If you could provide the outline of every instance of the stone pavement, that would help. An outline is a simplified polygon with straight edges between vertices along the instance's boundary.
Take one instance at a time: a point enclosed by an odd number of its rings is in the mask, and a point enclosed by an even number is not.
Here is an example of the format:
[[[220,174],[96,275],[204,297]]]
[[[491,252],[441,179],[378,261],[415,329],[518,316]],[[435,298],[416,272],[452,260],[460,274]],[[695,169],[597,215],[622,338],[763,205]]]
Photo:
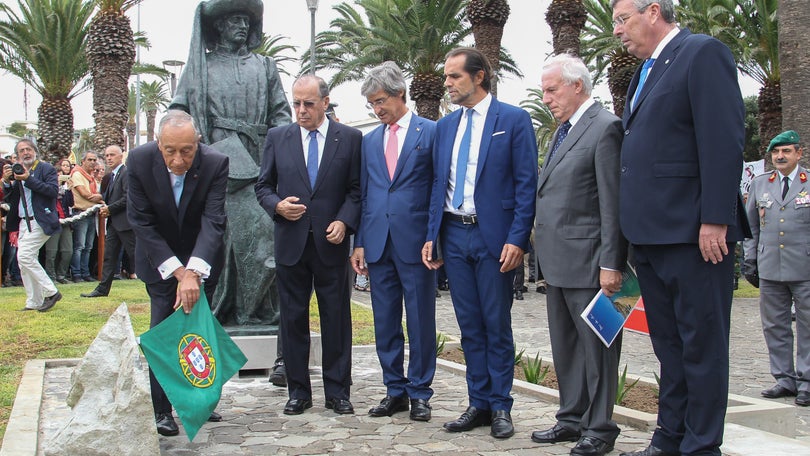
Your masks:
[[[515,402],[512,414],[517,434],[510,439],[497,440],[489,436],[489,428],[479,428],[472,432],[456,434],[443,431],[442,423],[458,416],[467,405],[465,379],[440,368],[434,381],[433,418],[429,423],[410,422],[406,412],[390,418],[370,418],[366,413],[385,393],[374,347],[355,347],[353,351],[353,379],[352,400],[357,414],[342,417],[324,408],[320,370],[312,370],[314,407],[298,417],[280,413],[287,398],[285,389],[274,387],[263,377],[232,379],[225,387],[218,411],[225,417],[221,423],[206,423],[193,442],[189,442],[183,432],[177,437],[160,437],[162,455],[206,455],[325,454],[341,452],[391,454],[417,453],[452,454],[456,453],[557,455],[568,454],[574,444],[540,445],[529,440],[530,431],[553,426],[557,406],[528,395],[514,394]],[[768,371],[767,354],[760,328],[756,298],[735,300],[732,321],[732,349],[731,392],[758,397],[760,389],[773,383]],[[525,348],[527,354],[550,358],[544,295],[535,293],[532,287],[524,301],[515,301],[513,308],[513,326],[518,349]],[[61,426],[70,413],[64,404],[71,368],[46,368],[44,401],[41,408],[39,439],[40,445]],[[647,336],[625,333],[622,361],[628,364],[630,373],[651,377],[658,367]],[[460,337],[448,292],[437,300],[438,331],[453,337]],[[650,433],[623,426],[613,454],[646,446]],[[806,408],[795,407],[799,439],[810,442],[810,411]],[[352,299],[367,306],[371,301],[368,293],[355,292]]]

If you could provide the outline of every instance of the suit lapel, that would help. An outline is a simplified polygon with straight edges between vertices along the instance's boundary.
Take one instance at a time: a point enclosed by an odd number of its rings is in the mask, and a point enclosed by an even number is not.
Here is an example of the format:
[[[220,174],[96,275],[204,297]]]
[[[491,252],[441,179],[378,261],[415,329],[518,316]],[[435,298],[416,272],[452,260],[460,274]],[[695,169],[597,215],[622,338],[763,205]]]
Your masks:
[[[573,126],[555,154],[551,159],[545,161],[542,172],[539,178],[538,189],[541,188],[547,177],[562,159],[567,152],[570,151],[588,129],[593,122],[593,119],[603,107],[598,103],[593,103],[583,114],[577,123]],[[554,135],[554,142],[556,138],[559,132]],[[554,143],[552,142],[551,149]]]
[[[159,149],[157,149],[152,162],[152,169],[154,181],[157,188],[155,190],[157,195],[168,195],[165,199],[165,211],[173,218],[176,224],[178,217],[178,209],[174,202],[172,187],[168,169]]]
[[[381,123],[381,126],[374,130],[366,137],[364,137],[363,141],[369,141],[368,152],[366,159],[369,163],[370,169],[377,169],[380,174],[388,177],[388,171],[385,159],[385,151],[384,136],[387,125]]]
[[[392,181],[395,181],[401,173],[405,164],[412,153],[421,135],[423,124],[422,119],[412,115],[410,124],[403,143],[395,171]]]
[[[487,158],[492,137],[499,113],[499,102],[493,97],[488,111],[486,117],[481,139],[475,181],[477,183]]]
[[[192,199],[198,184],[199,178],[199,173],[202,157],[202,144],[197,152],[191,167],[187,172],[183,184],[183,189],[178,210],[178,220],[184,221],[185,213]]]
[[[301,178],[309,187],[310,183],[309,178],[304,157],[303,144],[301,136],[300,126],[296,123],[291,123],[287,129],[286,133],[285,144],[282,146],[284,150],[280,150],[279,153],[284,154],[288,154],[294,163],[295,168],[298,169]]]
[[[336,126],[336,122],[330,121],[325,141],[323,153],[318,169],[318,176],[316,180],[313,192],[317,189],[329,167],[337,151],[341,137],[339,129]]]
[[[439,177],[446,180],[451,178],[450,171],[454,145],[460,122],[462,115],[462,109],[458,109],[446,117],[445,127],[446,133],[443,137],[442,142],[439,146],[438,151],[445,153],[440,158],[439,166],[444,175]]]

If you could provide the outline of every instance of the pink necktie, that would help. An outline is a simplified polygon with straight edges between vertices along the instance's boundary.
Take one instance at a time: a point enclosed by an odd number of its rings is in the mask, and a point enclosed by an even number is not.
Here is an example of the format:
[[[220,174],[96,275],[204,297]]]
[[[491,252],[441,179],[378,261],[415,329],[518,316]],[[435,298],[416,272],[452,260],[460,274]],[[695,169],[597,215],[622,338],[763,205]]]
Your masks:
[[[393,179],[394,174],[396,167],[398,155],[398,141],[396,133],[399,128],[398,124],[391,124],[389,128],[389,136],[385,150],[385,157],[390,179]]]

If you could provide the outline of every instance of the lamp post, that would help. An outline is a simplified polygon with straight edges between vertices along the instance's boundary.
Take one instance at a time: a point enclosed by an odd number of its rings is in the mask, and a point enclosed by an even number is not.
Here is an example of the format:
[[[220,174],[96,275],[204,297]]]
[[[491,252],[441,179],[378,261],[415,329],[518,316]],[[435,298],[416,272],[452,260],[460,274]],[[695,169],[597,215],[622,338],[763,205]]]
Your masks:
[[[318,6],[318,0],[306,0],[307,6],[311,14],[311,38],[310,55],[311,59],[310,68],[310,73],[313,74],[315,73],[315,14],[317,10]]]
[[[164,60],[162,63],[164,67],[173,68],[170,70],[170,93],[172,98],[174,98],[176,89],[176,82],[177,80],[176,75],[181,72],[185,62],[177,60]],[[179,70],[176,72],[172,69],[179,67]]]

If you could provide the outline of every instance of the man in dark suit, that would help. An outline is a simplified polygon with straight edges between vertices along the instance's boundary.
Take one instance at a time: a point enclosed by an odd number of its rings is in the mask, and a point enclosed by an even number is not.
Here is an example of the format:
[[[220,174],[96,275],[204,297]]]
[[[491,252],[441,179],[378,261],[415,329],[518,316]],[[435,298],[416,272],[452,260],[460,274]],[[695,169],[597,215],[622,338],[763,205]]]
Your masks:
[[[111,145],[106,148],[104,152],[105,161],[110,171],[105,177],[107,182],[104,193],[104,201],[108,204],[100,209],[99,214],[108,219],[105,238],[104,262],[101,280],[95,289],[88,293],[82,293],[81,297],[100,297],[108,295],[118,266],[122,249],[125,249],[131,261],[135,256],[135,237],[127,217],[127,196],[128,182],[127,169],[123,162],[123,153],[120,147],[116,145]]]
[[[199,299],[201,286],[210,302],[223,261],[223,235],[226,223],[224,208],[228,171],[228,157],[199,142],[200,136],[190,115],[180,110],[170,110],[160,122],[157,142],[151,142],[131,150],[127,163],[128,185],[127,217],[136,237],[135,270],[139,278],[145,282],[151,305],[150,327],[156,326],[180,307],[188,314]],[[152,396],[158,432],[162,435],[178,435],[178,428],[172,416],[172,406],[150,369]],[[219,422],[219,414],[212,413],[210,420]]]
[[[592,85],[587,67],[579,58],[564,54],[553,58],[543,67],[542,80],[543,100],[561,125],[556,132],[539,178],[537,200],[535,239],[539,262],[547,283],[547,309],[555,372],[559,381],[560,401],[556,424],[551,429],[533,432],[532,440],[542,443],[579,441],[570,454],[586,456],[601,456],[611,451],[620,429],[611,418],[617,389],[621,334],[609,348],[605,346],[580,316],[600,288],[608,297],[620,289],[627,249],[621,234],[618,220],[619,164],[622,134],[621,120],[606,110],[591,97]]]
[[[18,231],[17,259],[23,284],[26,291],[26,304],[22,311],[37,310],[43,312],[51,309],[62,296],[48,276],[38,259],[39,250],[53,234],[61,230],[56,205],[59,184],[55,168],[48,163],[39,160],[36,145],[30,139],[23,139],[16,144],[17,164],[22,165],[21,172],[13,172],[12,165],[4,164],[2,177],[4,198],[11,208],[7,216],[7,228],[9,232]]]
[[[328,87],[323,79],[313,75],[304,75],[293,83],[293,106],[297,123],[270,129],[266,139],[260,176],[255,188],[258,201],[275,221],[275,244],[281,315],[281,337],[283,346],[289,399],[284,409],[284,414],[299,414],[312,405],[312,392],[308,366],[310,345],[309,328],[309,304],[314,284],[321,320],[324,387],[327,407],[340,414],[355,413],[350,399],[351,338],[350,292],[348,271],[349,235],[356,231],[360,215],[360,151],[362,136],[359,130],[329,120],[325,115],[329,102]]]
[[[392,61],[371,70],[360,91],[383,124],[363,138],[361,180],[363,211],[351,261],[357,274],[368,274],[370,280],[376,344],[387,392],[380,404],[369,411],[370,416],[390,416],[394,413],[411,409],[410,416],[412,420],[427,421],[432,417],[429,401],[434,391],[430,388],[435,372],[436,358],[435,291],[436,273],[422,264],[420,251],[426,236],[433,171],[432,155],[435,123],[411,113],[406,104],[406,82],[399,67]],[[402,327],[403,297],[406,311],[409,348],[408,376],[404,372],[404,337]]]
[[[434,183],[431,196],[428,231],[422,254],[424,263],[433,270],[445,263],[453,303],[462,336],[462,346],[466,359],[469,406],[459,419],[443,424],[449,432],[461,432],[491,424],[491,434],[497,438],[509,438],[515,433],[510,414],[513,401],[510,394],[514,371],[514,345],[511,325],[512,287],[515,269],[522,260],[533,224],[535,209],[537,150],[534,133],[529,116],[524,110],[498,101],[489,92],[493,75],[490,64],[481,52],[472,48],[459,48],[448,53],[445,64],[445,84],[452,102],[463,107],[437,122],[434,161]]]
[[[744,138],[744,111],[734,59],[728,48],[716,39],[676,28],[673,0],[648,1],[612,0],[615,35],[619,36],[630,53],[646,61],[631,81],[623,119],[625,131],[622,149],[620,187],[620,223],[624,235],[632,244],[653,347],[661,364],[661,374],[658,425],[649,447],[630,456],[720,454],[728,392],[728,367],[729,327],[734,268],[734,243],[750,233],[739,194]]]

